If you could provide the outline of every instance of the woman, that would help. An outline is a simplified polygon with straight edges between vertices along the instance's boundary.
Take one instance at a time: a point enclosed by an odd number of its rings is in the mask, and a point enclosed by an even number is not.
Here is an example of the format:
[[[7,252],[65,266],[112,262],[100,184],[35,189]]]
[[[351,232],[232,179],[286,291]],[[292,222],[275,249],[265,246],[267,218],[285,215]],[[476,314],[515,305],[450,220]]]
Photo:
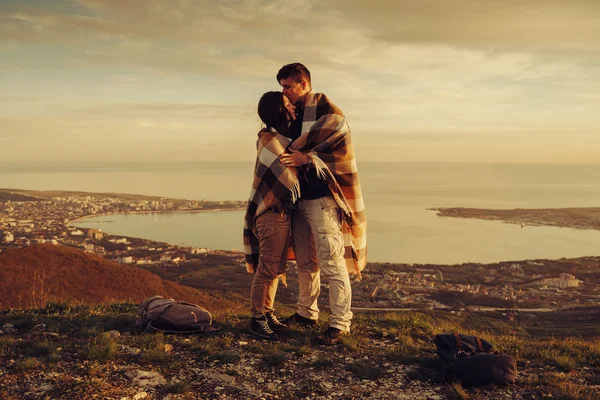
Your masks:
[[[279,340],[275,331],[285,330],[286,326],[277,319],[274,313],[274,302],[279,278],[285,271],[289,244],[291,220],[290,215],[291,207],[299,195],[299,185],[296,169],[288,167],[282,164],[279,157],[284,153],[291,142],[289,135],[291,122],[296,119],[295,108],[281,92],[267,92],[261,98],[258,105],[258,114],[265,126],[258,134],[256,163],[253,183],[245,218],[244,233],[244,242],[247,271],[254,273],[250,296],[252,317],[250,331],[254,335],[261,339]]]

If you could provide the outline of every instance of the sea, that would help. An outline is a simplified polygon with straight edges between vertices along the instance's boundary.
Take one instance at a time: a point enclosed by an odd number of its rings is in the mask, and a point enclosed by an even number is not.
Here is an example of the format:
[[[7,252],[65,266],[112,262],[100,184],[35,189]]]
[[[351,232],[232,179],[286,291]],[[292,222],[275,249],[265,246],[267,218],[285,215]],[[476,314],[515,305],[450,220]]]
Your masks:
[[[600,164],[522,164],[402,162],[358,162],[359,170],[368,221],[368,260],[377,262],[454,264],[469,262],[491,263],[495,262],[600,255],[600,231],[552,227],[521,226],[494,221],[440,217],[430,208],[453,207],[498,208],[502,209],[531,208],[600,207]],[[0,188],[127,193],[199,200],[247,200],[253,173],[253,162],[65,162],[26,163],[0,162]],[[242,250],[243,211],[110,215],[90,218],[75,224],[80,227],[99,228],[110,234],[145,238],[181,245],[215,249]]]

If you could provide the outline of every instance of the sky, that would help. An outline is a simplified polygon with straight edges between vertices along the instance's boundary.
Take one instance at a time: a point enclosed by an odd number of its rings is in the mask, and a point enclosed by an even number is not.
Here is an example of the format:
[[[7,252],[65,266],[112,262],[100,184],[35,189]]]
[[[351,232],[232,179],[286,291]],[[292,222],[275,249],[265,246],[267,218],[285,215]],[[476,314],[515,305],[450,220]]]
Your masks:
[[[438,0],[303,0],[0,0],[0,153],[3,161],[92,161],[148,160],[249,161],[254,159],[256,135],[261,125],[255,109],[263,92],[280,89],[275,77],[282,64],[302,62],[311,70],[314,91],[326,93],[348,118],[358,161],[440,161],[574,163],[600,163],[600,0]]]

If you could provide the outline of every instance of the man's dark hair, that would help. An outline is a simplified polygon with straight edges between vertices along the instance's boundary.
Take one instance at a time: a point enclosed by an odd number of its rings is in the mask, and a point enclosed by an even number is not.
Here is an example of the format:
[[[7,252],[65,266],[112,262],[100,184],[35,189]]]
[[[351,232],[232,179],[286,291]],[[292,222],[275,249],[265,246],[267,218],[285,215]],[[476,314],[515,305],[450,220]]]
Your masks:
[[[289,128],[288,111],[284,104],[282,92],[274,91],[264,93],[259,101],[258,106],[258,114],[263,123],[265,124],[267,129],[273,128],[279,133],[285,135]]]
[[[303,78],[312,88],[310,71],[301,63],[291,63],[283,66],[279,71],[276,78],[278,83],[283,79],[287,79],[290,77],[294,78],[296,82],[300,82]]]

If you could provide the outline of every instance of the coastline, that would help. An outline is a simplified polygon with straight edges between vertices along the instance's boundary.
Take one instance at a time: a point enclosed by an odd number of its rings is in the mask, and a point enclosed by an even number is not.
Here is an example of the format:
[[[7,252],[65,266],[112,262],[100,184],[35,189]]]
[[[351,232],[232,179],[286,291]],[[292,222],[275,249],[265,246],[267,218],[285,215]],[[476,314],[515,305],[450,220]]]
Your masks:
[[[587,251],[578,253],[554,255],[554,254],[514,255],[510,257],[483,259],[445,260],[426,260],[408,261],[402,260],[386,261],[382,259],[376,259],[375,263],[383,263],[387,262],[394,264],[406,262],[424,265],[432,264],[445,265],[456,265],[468,263],[485,264],[510,260],[525,259],[551,260],[561,258],[574,258],[591,256],[598,253],[595,251]],[[71,227],[95,217],[102,217],[115,215],[140,214],[156,215],[160,214],[181,213],[191,214],[200,213],[230,211],[243,211],[246,207],[224,207],[205,209],[164,210],[134,211],[90,214],[68,221]],[[510,211],[523,212],[542,211],[530,209],[500,210],[455,208],[426,208],[432,210],[438,211],[437,215],[459,218],[467,218],[480,219],[515,224],[520,223],[513,221],[505,221],[494,216],[486,216],[482,214],[475,217],[468,215],[453,215],[457,210],[466,211],[476,210],[481,213],[499,211],[503,212]],[[558,217],[554,223],[536,223],[531,221],[526,225],[533,226],[566,227],[579,230],[584,229],[571,226],[565,223]],[[211,248],[238,253],[240,249],[238,245],[224,246],[212,244]],[[157,240],[143,235],[141,231],[136,234],[130,234],[129,238],[145,241]],[[98,220],[95,228],[108,229],[107,235],[124,236],[111,233],[108,224],[101,228],[99,224],[117,221]],[[178,241],[161,238],[160,241],[173,245],[177,244],[184,245]],[[579,209],[552,209],[556,212],[563,210],[588,210],[583,208]],[[91,226],[81,226],[81,228],[90,228]],[[600,227],[594,230],[600,231]],[[443,212],[451,212],[449,214]]]
[[[561,208],[549,209],[496,209],[464,208],[460,207],[446,208],[441,207],[439,208],[428,208],[428,210],[436,211],[438,216],[443,217],[499,221],[510,224],[521,225],[521,229],[527,226],[543,226],[565,228],[569,228],[579,230],[600,230],[600,207]]]
[[[134,214],[138,215],[152,215],[182,213],[188,214],[246,210],[242,201],[213,201],[160,198],[160,207],[148,203],[154,197],[136,194],[132,195],[127,194],[56,191],[37,191],[14,189],[0,189],[0,193],[34,195],[50,200],[39,203],[35,199],[24,202],[22,219],[43,219],[45,211],[49,212],[47,218],[56,219],[56,205],[48,206],[53,200],[52,196],[60,195],[69,197],[59,202],[64,209],[60,210],[62,222],[73,229],[95,217],[96,221],[90,224],[98,224],[106,222],[116,222],[105,220],[111,216]],[[593,230],[600,231],[600,207],[561,208],[547,209],[512,209],[454,208],[422,208],[435,211],[438,217],[469,218],[503,222],[511,224],[521,224],[521,227],[531,226],[566,227],[575,230]],[[406,260],[403,256],[402,261],[418,264],[437,263],[441,265],[450,265],[469,262],[486,263],[516,258],[521,259],[548,259],[577,257],[581,255],[597,254],[596,248],[586,247],[581,251],[573,251],[558,255],[538,252],[534,254],[513,254],[514,257],[504,257],[490,258],[472,256],[462,259],[448,257],[422,260],[418,257]],[[130,238],[146,241],[154,239],[145,237],[146,231],[138,230]],[[230,243],[219,245],[210,242],[215,248],[232,249],[239,251],[239,245]],[[112,200],[108,206],[101,201],[108,195],[112,197],[117,196],[119,200]],[[394,257],[379,257],[376,262],[384,262]],[[160,240],[171,243],[178,243],[181,241],[166,238]],[[56,230],[55,222],[51,222],[48,226]],[[88,225],[88,227],[101,228],[97,225]],[[94,212],[95,208],[104,212]],[[99,208],[93,205],[99,202]],[[167,205],[164,201],[172,203]]]
[[[186,210],[180,210],[150,211],[138,211],[122,212],[106,213],[92,214],[76,218],[77,219],[69,220],[67,221],[67,225],[78,222],[82,222],[84,220],[96,217],[118,215],[141,214],[160,214],[183,213],[192,213],[190,214],[199,213],[213,212],[234,211],[243,211],[246,209],[243,207],[239,207],[237,208],[222,208],[208,209]]]

